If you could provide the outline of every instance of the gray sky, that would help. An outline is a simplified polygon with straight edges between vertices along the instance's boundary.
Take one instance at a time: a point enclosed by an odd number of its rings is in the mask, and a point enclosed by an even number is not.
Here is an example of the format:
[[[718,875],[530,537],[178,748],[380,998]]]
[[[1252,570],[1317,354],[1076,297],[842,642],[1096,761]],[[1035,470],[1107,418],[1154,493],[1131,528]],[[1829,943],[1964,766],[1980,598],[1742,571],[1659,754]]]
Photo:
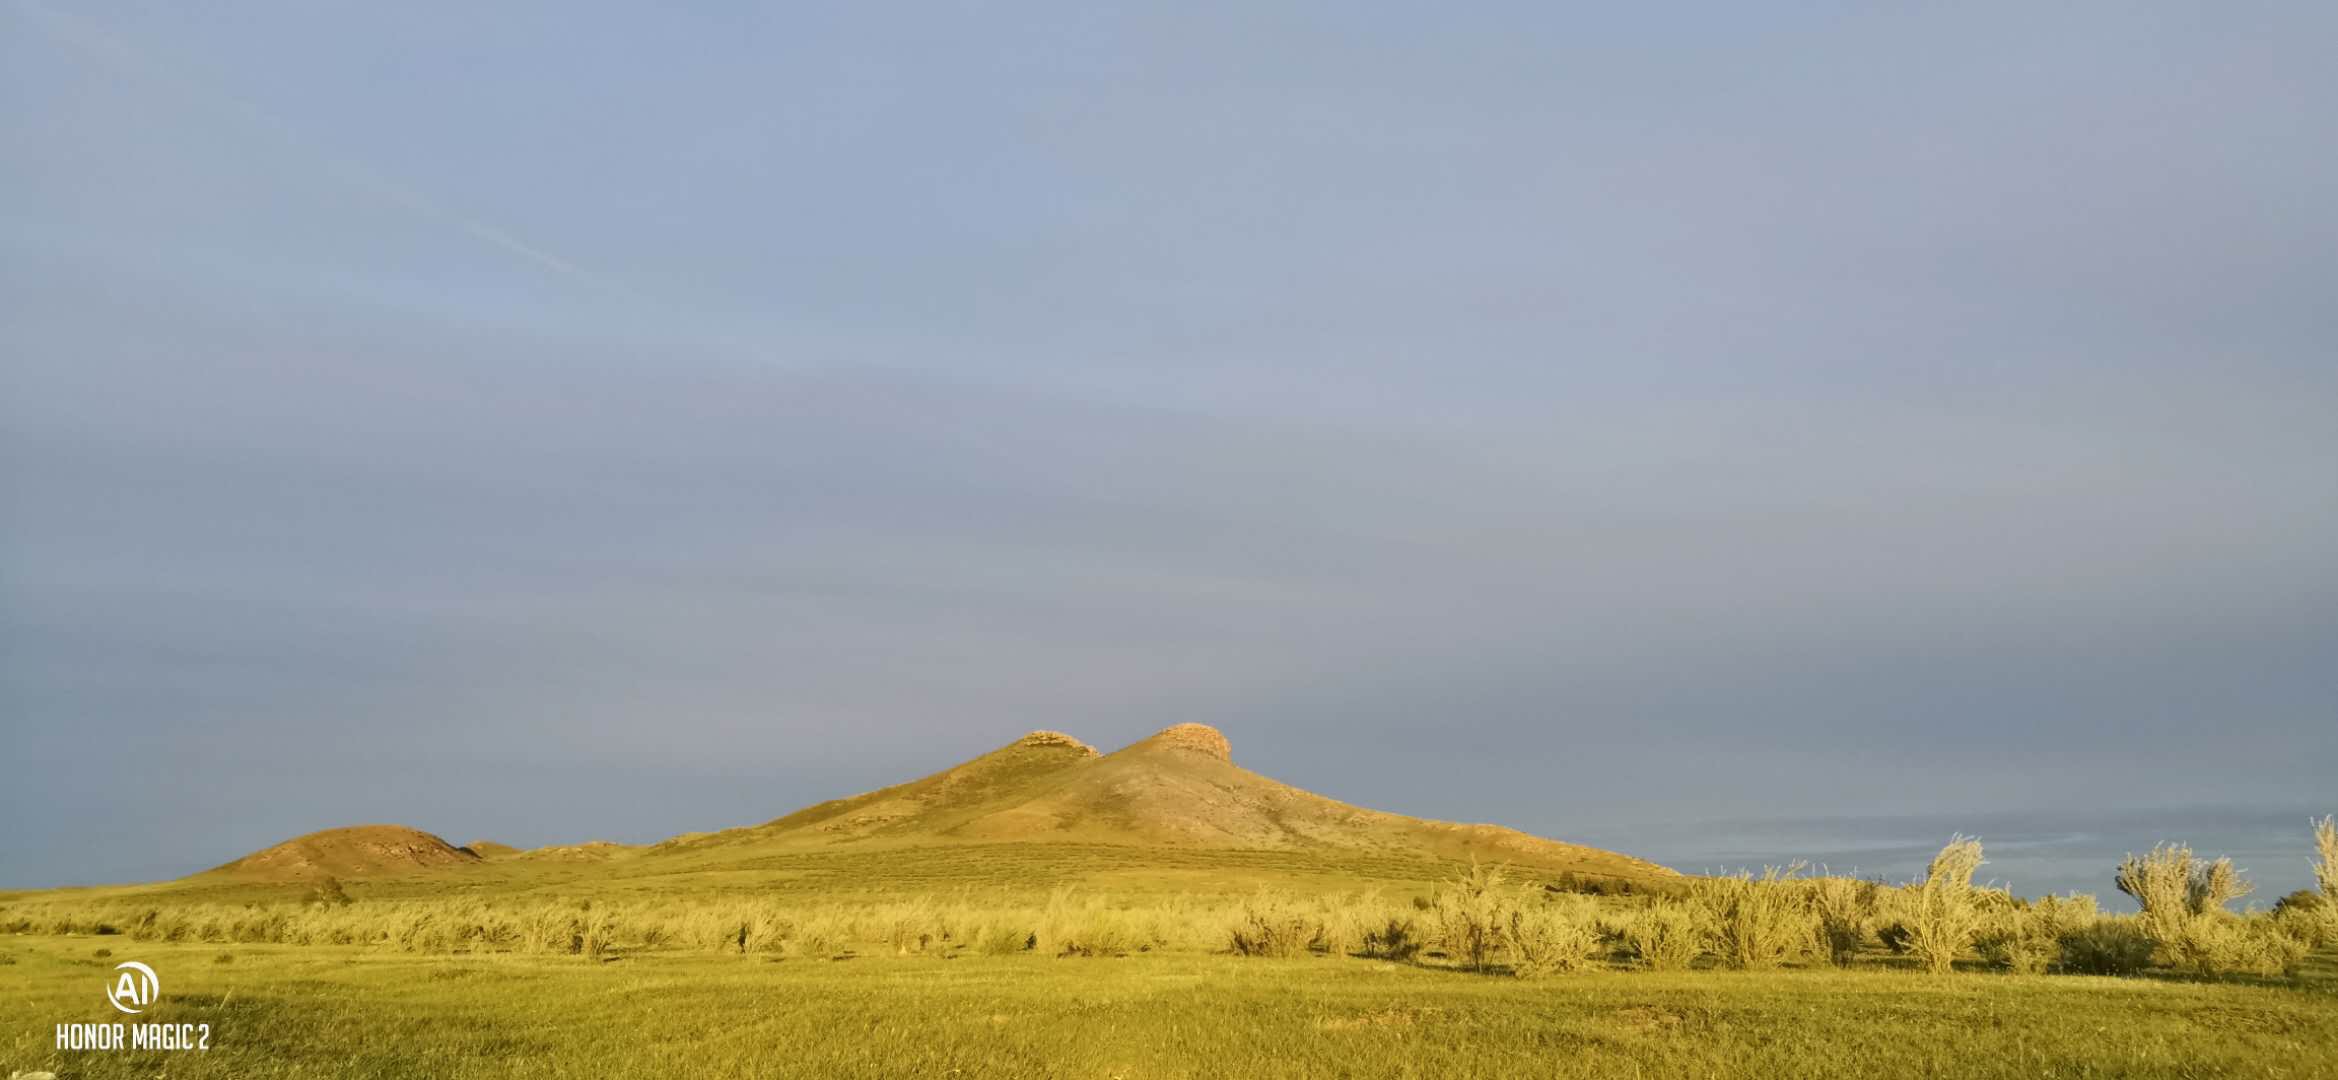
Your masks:
[[[2203,806],[2330,812],[2338,746],[2338,81],[2331,5],[1986,4],[1640,11],[1253,4],[600,13],[568,5],[73,5],[0,3],[0,511],[0,886],[148,878],[187,872],[313,827],[379,820],[526,845],[726,827],[928,771],[1045,726],[1112,747],[1179,720],[1221,726],[1245,765],[1327,794],[1390,810],[1646,844],[1657,859],[1730,849],[1632,823],[1962,814],[2086,815]]]

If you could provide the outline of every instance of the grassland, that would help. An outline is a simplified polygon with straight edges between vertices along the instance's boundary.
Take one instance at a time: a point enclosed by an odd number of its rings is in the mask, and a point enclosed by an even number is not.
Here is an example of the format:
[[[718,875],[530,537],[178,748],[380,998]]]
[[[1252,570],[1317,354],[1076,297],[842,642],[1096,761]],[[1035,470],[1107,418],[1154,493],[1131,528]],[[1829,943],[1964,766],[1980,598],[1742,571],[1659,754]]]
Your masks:
[[[658,1076],[1017,1077],[1873,1077],[2324,1077],[2338,1074],[2338,971],[2323,960],[2302,980],[2279,983],[1990,975],[1941,978],[1897,970],[1636,973],[1611,972],[1540,983],[1387,962],[1319,957],[1270,960],[1187,954],[1081,961],[1028,956],[807,961],[683,954],[642,954],[611,962],[571,956],[420,956],[344,947],[139,944],[134,954],[161,972],[167,989],[155,1020],[215,1025],[209,1052],[60,1054],[51,1050],[51,1023],[118,1020],[99,992],[111,960],[92,957],[102,938],[3,938],[9,1020],[0,1037],[0,1070],[53,1070],[61,1077],[584,1077]]]
[[[360,899],[442,898],[451,895],[522,897],[590,895],[613,898],[758,896],[818,900],[882,900],[969,890],[1036,901],[1066,882],[1120,896],[1239,897],[1266,885],[1310,894],[1379,887],[1392,892],[1421,895],[1468,863],[1407,852],[1265,851],[1096,844],[1000,842],[957,846],[857,846],[824,850],[742,847],[666,855],[494,860],[447,874],[412,874],[340,879]],[[155,884],[0,894],[0,903],[32,897],[145,898],[176,903],[268,901],[300,896],[314,884],[308,880],[275,880],[213,874]]]
[[[469,899],[385,891],[349,901],[120,890],[51,893],[0,900],[0,985],[6,988],[0,1071],[52,1072],[61,1077],[563,1077],[571,1076],[1044,1077],[2322,1077],[2338,1075],[2338,951],[2325,946],[2278,975],[2229,971],[2210,977],[2162,963],[2121,978],[2007,973],[1986,945],[1987,926],[2038,908],[1960,885],[1982,919],[1947,974],[1928,972],[1919,951],[1889,946],[1882,929],[1920,914],[1918,886],[1882,889],[1848,956],[1830,956],[1819,915],[1833,879],[1692,881],[1685,893],[1596,897],[1552,893],[1530,877],[1473,892],[1493,877],[1480,869],[1406,893],[1253,893],[1234,903],[1169,890],[1119,896],[1062,889],[1036,907],[1015,891],[881,895],[886,879],[830,896],[808,875],[795,891],[623,892],[597,900],[560,895],[544,880]],[[58,1051],[54,1025],[122,1021],[104,999],[113,964],[129,958],[156,968],[165,994],[142,1021],[212,1025],[205,1052]],[[1700,941],[1679,971],[1635,951],[1633,928],[1665,912],[1694,916]],[[1530,972],[1506,927],[1581,930],[1582,962]],[[1732,953],[1775,917],[1777,968],[1731,971]],[[1491,960],[1472,968],[1454,925],[1476,917],[1496,931]],[[1412,950],[1385,950],[1354,931],[1394,918],[1418,934]],[[1190,856],[1229,881],[1270,869],[1216,852]],[[2082,924],[2142,934],[2141,916],[2094,916],[2089,905]],[[1030,872],[1030,851],[976,849],[1005,858],[996,875]],[[2207,916],[2227,930],[2267,922],[2262,914]],[[1338,881],[1417,867],[1363,862]],[[919,882],[967,884],[966,867]],[[899,860],[848,865],[868,872],[905,868]],[[1270,935],[1286,921],[1298,931],[1278,948]]]

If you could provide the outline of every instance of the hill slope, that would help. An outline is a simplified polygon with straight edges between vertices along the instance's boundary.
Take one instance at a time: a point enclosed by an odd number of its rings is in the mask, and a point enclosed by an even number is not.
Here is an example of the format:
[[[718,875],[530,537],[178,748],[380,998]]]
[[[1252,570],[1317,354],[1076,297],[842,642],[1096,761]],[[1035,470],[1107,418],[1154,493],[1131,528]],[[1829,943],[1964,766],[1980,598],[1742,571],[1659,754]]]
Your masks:
[[[817,804],[784,816],[756,830],[768,836],[796,832],[812,832],[837,839],[946,833],[963,822],[968,814],[1013,796],[1097,758],[1097,750],[1070,736],[1050,731],[1035,731],[1002,748],[930,776],[856,796]]]
[[[1443,876],[1452,860],[1506,862],[1527,871],[1644,879],[1675,876],[1668,868],[1624,855],[1493,826],[1431,821],[1354,806],[1273,780],[1235,764],[1226,737],[1207,726],[1184,723],[1107,755],[1062,732],[1039,731],[941,772],[863,794],[816,804],[756,826],[684,835],[648,847],[597,842],[520,851],[484,842],[462,849],[421,830],[387,824],[330,829],[284,842],[169,887],[200,890],[277,889],[331,876],[362,884],[367,895],[424,895],[446,888],[505,890],[747,889],[870,893],[970,886],[1043,887],[1079,881],[1191,891],[1303,879],[1328,888],[1352,887],[1361,878],[1421,881]]]
[[[1270,779],[1234,764],[1227,738],[1205,725],[1183,723],[1106,756],[1060,732],[1035,732],[996,751],[916,781],[808,808],[756,827],[719,833],[677,845],[695,848],[739,844],[787,848],[1042,843],[1300,852],[1351,852],[1442,859],[1476,858],[1548,869],[1637,878],[1673,875],[1666,867],[1600,849],[1549,840],[1502,827],[1430,821],[1353,806]]]
[[[398,825],[364,825],[327,829],[298,837],[222,865],[207,873],[267,880],[292,880],[326,876],[362,878],[399,875],[416,871],[476,864],[482,860],[475,852],[454,846],[430,833]]]

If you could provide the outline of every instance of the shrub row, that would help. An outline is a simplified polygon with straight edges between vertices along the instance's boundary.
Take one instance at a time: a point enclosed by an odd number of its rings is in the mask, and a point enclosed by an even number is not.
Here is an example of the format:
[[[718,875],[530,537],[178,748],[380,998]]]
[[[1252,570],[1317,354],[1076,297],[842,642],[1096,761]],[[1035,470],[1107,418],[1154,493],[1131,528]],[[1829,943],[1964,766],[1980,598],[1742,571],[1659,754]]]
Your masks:
[[[2122,862],[2116,881],[2143,909],[2132,916],[2105,916],[2088,895],[2026,899],[1972,883],[1983,856],[1980,842],[1955,836],[1917,880],[1898,885],[1806,872],[1804,865],[1687,879],[1674,888],[1599,896],[1512,880],[1505,868],[1476,865],[1407,905],[1371,893],[1312,899],[1264,890],[1231,907],[1180,899],[1121,906],[1095,894],[1060,888],[1040,906],[919,898],[876,904],[787,904],[766,900],[386,900],[355,902],[329,879],[299,903],[147,905],[36,900],[0,905],[0,932],[123,935],[138,941],[363,945],[426,953],[507,952],[600,955],[637,948],[817,958],[866,953],[1111,956],[1173,948],[1281,958],[1315,953],[1409,961],[1432,956],[1451,966],[1534,978],[1611,965],[1671,971],[1706,962],[1731,969],[1761,969],[1802,962],[1844,965],[1868,950],[1887,950],[1937,973],[1971,961],[2014,973],[2134,974],[2154,965],[2199,974],[2294,975],[2311,950],[2338,942],[2338,905],[2326,892],[2300,891],[2264,913],[2228,910],[2249,888],[2227,860],[2205,860],[2171,844]],[[2338,887],[2338,830],[2328,818],[2314,824],[2322,888]]]

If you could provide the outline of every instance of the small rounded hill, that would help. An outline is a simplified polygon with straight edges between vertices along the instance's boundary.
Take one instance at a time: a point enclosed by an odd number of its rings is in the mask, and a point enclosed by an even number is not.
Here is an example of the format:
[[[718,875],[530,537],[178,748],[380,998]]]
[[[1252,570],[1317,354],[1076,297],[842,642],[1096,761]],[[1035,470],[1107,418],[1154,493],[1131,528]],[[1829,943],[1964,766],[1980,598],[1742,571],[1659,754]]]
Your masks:
[[[327,829],[295,838],[217,867],[217,872],[269,879],[294,879],[324,876],[364,878],[479,863],[481,857],[472,851],[456,847],[438,836],[405,826],[380,824]]]

